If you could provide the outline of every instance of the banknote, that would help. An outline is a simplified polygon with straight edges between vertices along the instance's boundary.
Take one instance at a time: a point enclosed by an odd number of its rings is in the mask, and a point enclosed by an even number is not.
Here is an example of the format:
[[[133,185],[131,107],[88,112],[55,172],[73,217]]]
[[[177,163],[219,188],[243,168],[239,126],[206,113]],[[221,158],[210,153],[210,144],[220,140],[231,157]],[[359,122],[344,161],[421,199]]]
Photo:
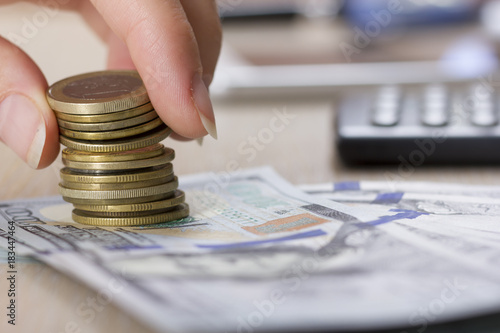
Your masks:
[[[486,215],[495,216],[500,216],[500,186],[488,186],[466,185],[443,183],[415,182],[405,182],[395,183],[375,181],[354,181],[350,182],[329,183],[306,185],[301,185],[300,188],[309,194],[317,197],[344,203],[382,205],[403,208],[414,209],[431,214],[443,215],[475,215],[482,216]]]
[[[89,227],[71,223],[70,208],[58,197],[14,201],[0,203],[0,245],[8,247],[9,226],[15,225],[16,250],[46,263],[94,288],[103,305],[112,302],[154,329],[161,331],[233,332],[368,330],[396,328],[408,331],[425,331],[429,325],[500,311],[500,271],[498,264],[500,251],[498,214],[447,214],[421,209],[417,202],[433,201],[422,192],[415,191],[396,200],[386,188],[337,190],[330,184],[322,184],[300,190],[292,186],[269,168],[242,171],[235,174],[203,174],[180,178],[180,184],[192,209],[189,218],[154,227],[114,228]],[[83,302],[76,310],[81,320],[78,325],[83,328],[93,309]],[[443,202],[465,204],[467,195],[457,195],[451,200],[446,193],[436,191]],[[485,195],[482,199],[495,200],[494,196]],[[374,202],[378,195],[387,199]],[[471,205],[482,203],[476,199]]]
[[[24,256],[20,255],[17,255],[15,261],[17,263],[32,263],[37,261],[28,255]],[[0,247],[0,264],[7,264],[8,262],[8,251],[3,248]]]
[[[482,185],[468,185],[457,183],[452,183],[428,182],[422,181],[418,182],[406,181],[344,181],[340,182],[333,182],[317,184],[306,184],[298,186],[305,191],[317,195],[323,194],[356,193],[396,193],[401,192],[433,194],[454,195],[484,197],[500,198],[500,186]]]
[[[61,197],[52,197],[35,200],[22,200],[0,203],[0,213],[3,219],[0,223],[0,239],[5,237],[9,228],[8,221],[13,221],[16,225],[16,236],[22,251],[42,253],[49,252],[84,250],[100,258],[140,256],[157,253],[174,252],[207,252],[214,249],[258,246],[291,241],[299,242],[303,240],[314,239],[312,243],[326,239],[342,226],[344,222],[370,220],[371,214],[359,209],[353,209],[348,206],[327,201],[328,207],[311,201],[300,191],[288,184],[270,169],[265,168],[230,175],[226,174],[219,175],[211,174],[190,176],[183,179],[182,188],[186,193],[186,199],[192,211],[189,217],[174,222],[125,228],[121,227],[94,227],[73,223],[71,217],[72,205],[63,201]]]

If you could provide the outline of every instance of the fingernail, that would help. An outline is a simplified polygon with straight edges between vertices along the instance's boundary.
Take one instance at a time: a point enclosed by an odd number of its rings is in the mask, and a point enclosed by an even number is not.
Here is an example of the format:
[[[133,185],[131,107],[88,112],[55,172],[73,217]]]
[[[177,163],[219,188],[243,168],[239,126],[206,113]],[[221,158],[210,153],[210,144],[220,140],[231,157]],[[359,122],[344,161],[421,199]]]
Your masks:
[[[45,123],[42,114],[30,99],[20,94],[14,94],[5,98],[0,104],[0,139],[15,152],[33,168],[38,168],[45,143],[46,133]]]
[[[37,169],[40,163],[40,162],[45,144],[46,138],[46,127],[43,118],[41,118],[41,121],[37,127],[32,143],[28,151],[27,156],[27,161],[28,165],[35,169]]]
[[[195,107],[199,115],[201,121],[204,127],[207,131],[213,138],[217,139],[217,131],[215,122],[215,118],[213,108],[209,97],[208,90],[202,79],[200,74],[196,73],[192,81],[192,98]]]
[[[203,75],[202,79],[204,83],[207,88],[207,91],[213,79],[213,75],[207,74],[203,74]]]
[[[196,141],[200,147],[203,145],[203,141],[204,137],[200,137],[202,138],[197,138]]]

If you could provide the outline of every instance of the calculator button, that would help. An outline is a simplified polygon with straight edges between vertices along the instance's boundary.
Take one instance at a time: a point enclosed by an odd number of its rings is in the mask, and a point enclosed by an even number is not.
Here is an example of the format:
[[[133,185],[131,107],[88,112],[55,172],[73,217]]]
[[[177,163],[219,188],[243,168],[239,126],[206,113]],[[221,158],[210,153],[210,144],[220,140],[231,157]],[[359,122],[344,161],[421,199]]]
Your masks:
[[[421,120],[424,125],[429,126],[445,126],[448,122],[448,117],[447,110],[446,106],[438,105],[425,105],[425,110],[422,114]]]
[[[471,116],[471,123],[477,126],[495,126],[498,122],[497,116],[496,115],[495,108],[492,104],[491,106],[483,106],[474,108],[473,112]]]
[[[441,84],[432,84],[425,87],[423,95],[423,101],[421,115],[421,121],[423,125],[430,126],[445,126],[448,122],[448,94],[447,90],[445,86]]]
[[[375,99],[372,112],[372,116],[371,120],[373,125],[380,126],[393,126],[397,124],[399,120],[400,107],[401,97],[401,89],[397,86],[382,86],[379,90]]]
[[[377,97],[382,99],[386,98],[393,99],[399,99],[401,95],[401,89],[399,86],[395,85],[386,85],[379,88],[378,95]]]
[[[480,86],[479,85],[474,87],[472,91],[474,103],[471,112],[470,121],[473,125],[480,126],[494,126],[498,123],[497,110],[496,106],[494,102],[494,96],[492,88],[488,89],[488,87]]]
[[[425,98],[429,98],[434,99],[432,98],[442,99],[443,97],[447,97],[448,93],[448,90],[444,84],[436,83],[434,84],[430,84],[425,87],[425,92],[424,90]]]
[[[393,126],[397,124],[399,119],[399,117],[397,111],[391,110],[392,111],[382,112],[378,112],[373,116],[372,121],[373,124],[379,126]]]

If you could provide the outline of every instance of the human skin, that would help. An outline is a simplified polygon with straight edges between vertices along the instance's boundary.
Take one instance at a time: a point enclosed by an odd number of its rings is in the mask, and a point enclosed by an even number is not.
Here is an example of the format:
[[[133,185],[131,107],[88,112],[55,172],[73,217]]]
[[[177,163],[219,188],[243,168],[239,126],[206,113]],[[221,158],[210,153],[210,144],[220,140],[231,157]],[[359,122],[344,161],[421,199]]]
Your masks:
[[[217,137],[214,113],[207,89],[212,80],[221,45],[221,29],[215,0],[31,0],[38,5],[56,6],[60,9],[77,11],[109,46],[108,69],[137,69],[143,80],[154,108],[165,123],[174,130],[176,138],[195,139],[208,134]],[[59,153],[59,137],[57,121],[46,100],[45,93],[48,86],[45,77],[34,61],[18,47],[0,36],[0,124],[0,139],[33,168],[39,169],[49,166]],[[0,5],[10,4],[17,1],[0,0]]]

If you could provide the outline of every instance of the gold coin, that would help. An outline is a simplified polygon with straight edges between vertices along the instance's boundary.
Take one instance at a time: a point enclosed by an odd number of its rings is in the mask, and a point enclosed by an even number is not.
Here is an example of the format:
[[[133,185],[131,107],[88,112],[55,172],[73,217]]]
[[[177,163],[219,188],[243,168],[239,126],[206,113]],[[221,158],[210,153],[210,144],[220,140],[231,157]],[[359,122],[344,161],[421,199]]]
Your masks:
[[[102,191],[131,189],[147,187],[154,186],[167,183],[174,179],[173,173],[169,175],[169,176],[137,182],[119,183],[99,183],[95,184],[70,182],[62,181],[60,184],[66,188],[77,190]]]
[[[152,105],[149,101],[148,103],[135,108],[130,109],[113,113],[106,114],[92,115],[82,115],[70,114],[61,112],[54,110],[57,119],[59,120],[77,123],[100,123],[117,121],[135,117],[148,113],[154,110]]]
[[[64,120],[58,119],[59,126],[65,129],[78,131],[91,132],[107,131],[111,131],[128,128],[146,123],[157,118],[158,118],[157,112],[153,110],[149,112],[135,117],[122,120],[108,122],[96,123],[87,123],[69,122]]]
[[[62,159],[71,161],[80,162],[108,162],[127,161],[150,158],[162,155],[164,146],[161,144],[156,144],[154,145],[129,151],[106,153],[101,153],[99,154],[91,152],[74,150],[69,148],[65,148],[62,152]]]
[[[170,135],[172,131],[170,128],[165,125],[160,125],[160,126],[150,131],[137,136],[124,139],[103,141],[97,141],[79,140],[71,139],[61,135],[60,138],[60,142],[67,147],[72,149],[79,150],[105,153],[132,150],[152,145],[160,142]]]
[[[61,195],[65,197],[79,199],[102,200],[126,199],[143,197],[161,194],[171,192],[177,189],[178,185],[177,177],[175,177],[171,182],[155,186],[146,187],[133,189],[101,191],[77,190],[65,187],[61,184],[59,184],[59,190]]]
[[[100,132],[84,132],[69,130],[64,128],[60,128],[60,134],[69,138],[77,139],[82,140],[109,140],[125,138],[138,135],[149,131],[165,123],[159,118],[158,118],[141,125],[124,129],[110,131]]]
[[[82,211],[80,212],[85,212],[89,217],[104,218],[123,217],[121,218],[139,217],[148,216],[163,213],[169,212],[174,210],[178,207],[176,206],[152,211],[144,212],[130,212],[114,213],[98,212],[86,211]]]
[[[173,197],[167,199],[150,202],[141,203],[137,204],[109,205],[104,205],[78,204],[74,204],[74,208],[80,210],[93,212],[97,212],[109,214],[131,213],[138,212],[143,212],[152,211],[169,208],[179,205],[185,201],[185,196],[184,192],[180,190],[176,190]]]
[[[174,171],[171,162],[160,168],[154,168],[141,170],[138,172],[130,171],[120,172],[109,174],[86,174],[77,172],[68,168],[64,168],[59,171],[63,182],[74,182],[91,184],[112,183],[121,183],[138,182],[165,177],[169,175]]]
[[[88,171],[93,170],[123,170],[138,169],[158,166],[163,165],[170,162],[174,159],[175,155],[174,150],[167,148],[163,148],[163,152],[162,155],[150,158],[126,161],[108,162],[83,162],[67,160],[63,158],[63,164],[71,169],[84,170]]]
[[[152,201],[156,201],[170,198],[174,195],[174,191],[171,192],[143,197],[132,198],[126,199],[109,199],[104,200],[100,199],[81,199],[62,196],[64,200],[70,203],[77,204],[100,205],[112,205],[133,204],[144,203]]]
[[[64,79],[53,84],[47,91],[47,99],[51,108],[58,111],[73,114],[104,114],[131,109],[149,102],[149,98],[144,84],[137,71],[127,70],[109,70],[78,75]]]
[[[134,226],[152,224],[169,222],[189,216],[189,206],[184,203],[179,205],[173,210],[168,212],[146,216],[134,217],[94,217],[83,211],[73,210],[72,216],[74,221],[79,223],[91,225],[115,227],[118,226]]]

